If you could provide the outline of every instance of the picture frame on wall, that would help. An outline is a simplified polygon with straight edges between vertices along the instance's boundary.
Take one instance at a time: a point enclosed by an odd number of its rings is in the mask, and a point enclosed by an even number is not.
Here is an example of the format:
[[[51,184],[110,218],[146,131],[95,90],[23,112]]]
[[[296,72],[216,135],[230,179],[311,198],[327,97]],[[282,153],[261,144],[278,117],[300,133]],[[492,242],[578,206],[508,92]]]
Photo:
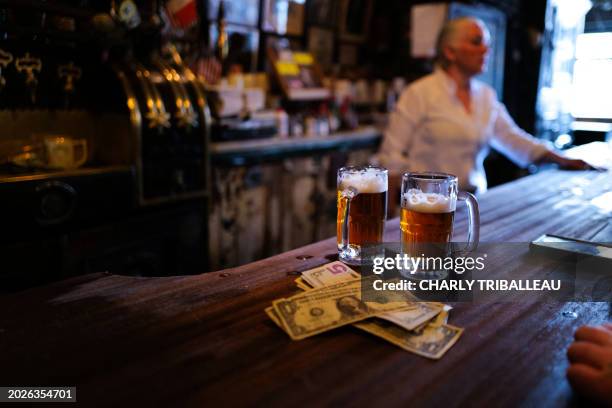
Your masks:
[[[307,4],[308,9],[307,14],[308,21],[310,25],[321,26],[329,28],[335,28],[338,21],[338,0],[309,0]]]
[[[225,19],[227,23],[243,25],[253,27],[257,27],[259,16],[259,0],[223,0],[225,15]],[[219,7],[221,0],[208,0],[208,19],[213,21],[217,20]]]
[[[228,36],[229,50],[225,64],[231,64],[240,65],[244,72],[254,72],[257,67],[257,59],[259,51],[259,31],[255,28],[251,28],[243,26],[228,24],[226,30]],[[217,23],[211,23],[209,33],[212,45],[216,43],[218,35]]]
[[[339,33],[342,40],[356,43],[360,43],[364,42],[366,37],[369,26],[369,18],[372,11],[372,0],[340,0],[339,25]]]
[[[262,28],[264,31],[283,35],[300,36],[304,35],[305,4],[305,0],[264,0],[263,5],[263,11]]]

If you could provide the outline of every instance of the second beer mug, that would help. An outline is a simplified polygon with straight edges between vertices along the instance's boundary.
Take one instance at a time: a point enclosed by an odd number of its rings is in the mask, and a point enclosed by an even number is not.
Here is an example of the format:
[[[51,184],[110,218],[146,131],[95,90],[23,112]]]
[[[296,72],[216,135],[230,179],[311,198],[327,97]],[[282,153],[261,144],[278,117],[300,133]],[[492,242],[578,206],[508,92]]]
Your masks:
[[[361,264],[366,261],[363,256],[363,248],[365,244],[382,244],[387,210],[388,173],[384,168],[372,166],[364,167],[344,167],[339,169],[337,181],[337,240],[339,259],[350,264]]]
[[[452,254],[450,243],[453,232],[453,223],[457,200],[466,202],[469,212],[469,229],[467,239],[467,244],[463,251],[471,251],[475,249],[479,240],[479,217],[478,204],[475,197],[471,194],[466,192],[458,192],[458,182],[456,176],[443,173],[404,173],[402,180],[400,228],[402,252],[412,257],[419,257],[444,258]],[[440,269],[430,268],[420,272],[441,272]]]

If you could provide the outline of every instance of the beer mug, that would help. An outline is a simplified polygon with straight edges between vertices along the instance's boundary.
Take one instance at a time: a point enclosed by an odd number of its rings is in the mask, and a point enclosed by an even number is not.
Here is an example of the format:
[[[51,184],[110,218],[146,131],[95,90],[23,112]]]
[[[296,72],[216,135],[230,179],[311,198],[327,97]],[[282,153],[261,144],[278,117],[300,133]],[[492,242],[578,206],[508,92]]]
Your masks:
[[[479,237],[479,213],[477,200],[472,194],[465,192],[458,192],[458,181],[456,176],[443,173],[407,173],[402,176],[400,229],[402,252],[412,257],[439,257],[444,258],[453,254],[450,245],[453,232],[453,224],[457,201],[465,201],[468,208],[468,218],[469,228],[466,245],[460,252],[470,252],[477,248]],[[435,270],[430,272],[435,272],[442,277],[447,275],[444,271]]]
[[[385,168],[373,166],[364,167],[344,167],[339,169],[337,180],[337,244],[340,261],[350,264],[357,265],[367,262],[362,251],[365,244],[382,244],[387,210],[388,173]]]
[[[49,136],[44,139],[44,142],[47,153],[47,163],[48,167],[58,169],[74,169],[79,167],[85,163],[88,157],[87,146],[87,141],[84,139],[74,139],[64,136]]]

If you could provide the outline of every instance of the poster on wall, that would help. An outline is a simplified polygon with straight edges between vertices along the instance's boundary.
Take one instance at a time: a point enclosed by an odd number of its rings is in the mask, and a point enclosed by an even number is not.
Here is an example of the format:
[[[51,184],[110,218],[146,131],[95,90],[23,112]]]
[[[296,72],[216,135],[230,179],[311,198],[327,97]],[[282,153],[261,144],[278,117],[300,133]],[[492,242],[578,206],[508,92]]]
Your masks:
[[[197,23],[197,9],[195,0],[170,0],[166,2],[166,10],[171,23],[173,27],[183,29],[191,27]]]
[[[413,6],[411,10],[411,56],[415,58],[430,58],[434,57],[436,52],[435,47],[438,34],[445,22],[447,17],[447,8],[446,4],[425,4]]]
[[[224,63],[227,65],[233,65],[236,67],[240,67],[242,72],[252,72],[256,70],[257,64],[257,59],[259,47],[259,34],[258,30],[242,26],[227,24],[226,31],[228,35],[229,48],[227,57]],[[211,39],[211,43],[215,44],[218,37],[218,32],[217,25],[214,23],[210,25],[209,35]]]
[[[305,5],[305,0],[264,0],[263,21],[262,25],[264,31],[285,35],[302,36],[304,31]]]
[[[256,27],[258,23],[259,13],[259,0],[223,0],[225,15],[225,19],[227,23],[233,23]],[[219,5],[221,0],[208,0],[208,20],[216,20],[218,16]]]

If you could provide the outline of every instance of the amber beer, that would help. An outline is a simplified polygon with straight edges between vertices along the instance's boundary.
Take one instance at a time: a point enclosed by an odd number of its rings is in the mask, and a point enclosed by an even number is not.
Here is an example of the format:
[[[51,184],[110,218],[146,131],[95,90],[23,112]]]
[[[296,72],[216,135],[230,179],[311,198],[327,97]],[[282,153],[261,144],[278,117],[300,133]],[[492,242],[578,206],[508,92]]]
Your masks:
[[[370,243],[381,243],[383,238],[386,211],[387,197],[387,191],[375,193],[360,193],[353,198],[350,205],[349,222],[349,230],[350,244],[360,246]],[[338,241],[338,245],[341,245],[342,230],[343,222],[343,216],[347,202],[342,197],[340,189],[338,192],[338,218],[337,223]]]
[[[369,166],[367,167],[349,167],[340,169],[338,173],[337,206],[337,241],[340,259],[350,263],[362,263],[361,250],[364,245],[382,243],[386,218],[388,186],[386,169]],[[345,229],[345,221],[349,222]],[[348,236],[343,238],[345,231]]]
[[[427,245],[447,243],[451,241],[456,202],[453,198],[434,193],[424,193],[418,190],[410,190],[402,196],[402,205],[400,219],[401,240],[405,252],[415,256],[422,255],[425,251],[427,256],[444,256],[447,249],[444,245]]]
[[[474,196],[468,193],[458,191],[458,181],[456,176],[447,173],[404,173],[402,180],[400,227],[402,252],[412,257],[425,257],[444,258],[451,255],[457,255],[451,252],[451,241],[453,233],[453,224],[457,201],[465,201],[468,208],[468,215],[469,227],[467,243],[461,250],[463,253],[475,250],[479,239],[479,221],[478,204]],[[441,270],[432,269],[428,272],[435,272],[440,277],[447,276]]]

